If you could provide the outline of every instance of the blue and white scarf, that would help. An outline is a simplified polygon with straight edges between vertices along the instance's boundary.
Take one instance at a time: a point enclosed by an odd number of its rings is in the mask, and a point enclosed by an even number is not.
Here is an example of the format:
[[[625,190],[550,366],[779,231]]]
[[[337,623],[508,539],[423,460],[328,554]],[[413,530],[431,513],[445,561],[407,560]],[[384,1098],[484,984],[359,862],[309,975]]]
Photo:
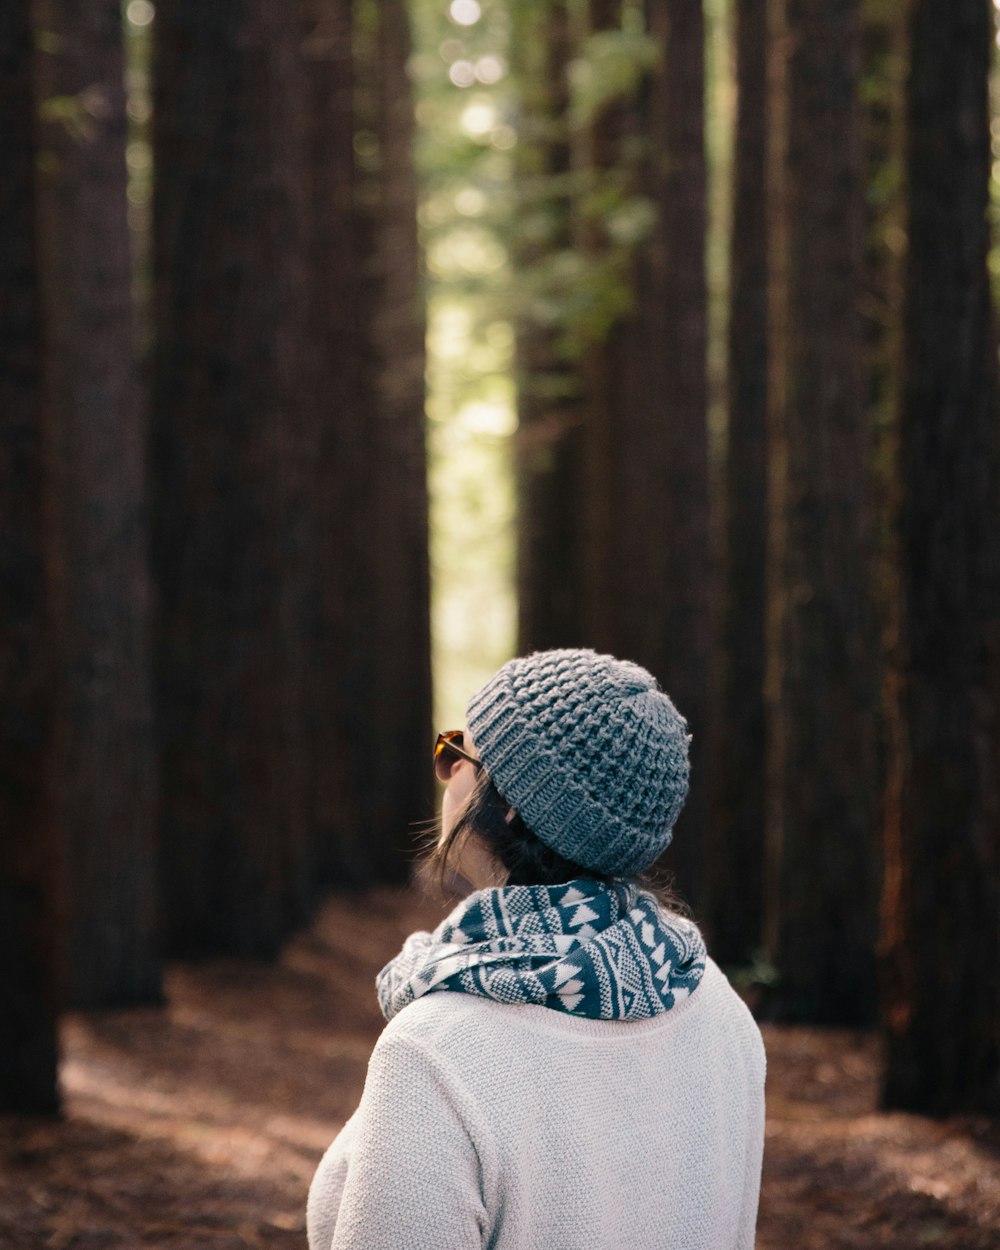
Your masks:
[[[510,1004],[537,1004],[575,1016],[599,1019],[639,1020],[661,1015],[695,991],[704,972],[706,953],[701,934],[692,922],[664,913],[651,895],[622,880],[607,884],[585,877],[555,886],[511,886],[475,892],[458,905],[433,933],[416,932],[407,939],[400,953],[379,973],[376,983],[380,1005],[387,1020],[423,994],[438,991],[463,992]]]

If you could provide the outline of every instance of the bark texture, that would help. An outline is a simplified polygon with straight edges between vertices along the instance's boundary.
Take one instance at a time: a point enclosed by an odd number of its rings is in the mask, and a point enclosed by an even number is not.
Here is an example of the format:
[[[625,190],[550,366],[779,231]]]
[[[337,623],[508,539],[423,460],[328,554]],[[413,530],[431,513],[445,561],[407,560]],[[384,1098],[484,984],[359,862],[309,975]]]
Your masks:
[[[638,143],[642,156],[632,190],[655,206],[656,219],[650,236],[639,246],[634,267],[634,306],[588,363],[588,419],[586,465],[589,625],[593,645],[640,662],[655,674],[689,722],[692,734],[692,788],[666,861],[689,899],[701,901],[707,786],[708,661],[713,633],[707,455],[706,163],[704,139],[704,22],[700,4],[668,3],[647,4],[645,21],[661,57],[634,109],[613,110],[598,122],[593,141],[598,170],[620,160],[625,142]],[[604,5],[598,5],[594,23],[610,20]]]
[[[779,0],[770,9],[770,204],[769,547],[767,650],[767,947],[782,979],[775,1006],[784,1016],[826,1023],[867,1023],[877,1009],[874,949],[877,904],[874,640],[872,624],[866,472],[868,448],[862,320],[863,195],[858,86],[860,59],[859,5],[855,0]]]
[[[541,322],[530,305],[523,313],[517,336],[518,430],[515,449],[518,484],[518,652],[581,644],[586,635],[583,533],[581,523],[583,412],[579,370],[569,357],[560,326]],[[517,150],[518,244],[514,265],[528,274],[526,285],[531,289],[530,269],[572,248],[571,184],[574,177],[570,129],[569,67],[577,46],[569,5],[559,0],[535,6],[520,6],[515,12],[519,25],[512,42],[521,94],[522,123]]]
[[[366,634],[370,617],[363,603],[370,539],[368,522],[372,472],[370,441],[373,419],[371,399],[363,387],[369,304],[358,214],[354,143],[356,121],[353,5],[350,0],[301,0],[306,142],[306,291],[308,324],[300,395],[308,413],[302,431],[309,467],[311,528],[308,543],[311,563],[305,602],[305,638],[310,651],[305,710],[310,759],[308,780],[316,872],[320,881],[344,883],[363,880],[369,875],[358,781],[368,758],[366,712]]]
[[[712,809],[706,858],[707,916],[715,957],[727,963],[749,963],[762,938],[765,798],[765,717],[764,713],[767,514],[767,232],[766,228],[767,136],[766,108],[767,0],[737,0],[734,8],[737,105],[733,159],[733,195],[728,354],[727,430],[723,482],[723,583],[721,597],[719,700]]]
[[[170,0],[157,14],[155,135],[162,176],[157,180],[156,561],[161,603],[158,658],[165,777],[164,876],[172,944],[179,950],[226,949],[266,955],[308,911],[317,882],[401,879],[408,869],[409,822],[430,815],[430,684],[422,294],[417,246],[412,104],[405,67],[411,44],[403,5],[352,6],[341,0],[302,0],[286,13],[257,0],[233,0],[220,8]],[[363,129],[377,149],[377,163],[360,169],[354,135]]]
[[[369,613],[366,627],[367,685],[363,700],[369,775],[362,773],[363,807],[371,877],[382,880],[405,879],[412,858],[413,824],[433,815],[432,774],[426,763],[431,734],[428,520],[425,437],[425,320],[422,270],[416,229],[417,187],[413,162],[414,106],[406,68],[411,46],[407,8],[403,0],[384,0],[377,6],[377,129],[381,173],[369,202],[368,237],[370,267],[362,277],[372,284],[366,353],[369,372],[361,387],[371,389],[374,416],[369,447],[370,499],[365,525],[363,557],[368,579]]]
[[[995,14],[988,0],[960,0],[947,6],[916,0],[909,14],[905,165],[908,247],[904,269],[902,381],[898,463],[899,483],[900,613],[887,691],[891,750],[885,821],[886,876],[883,895],[884,1019],[888,1047],[883,1099],[887,1106],[937,1114],[1000,1108],[1000,549],[1000,425],[998,421],[995,331],[987,266],[990,161],[988,86]]]
[[[58,872],[51,787],[53,703],[44,509],[46,452],[42,426],[42,332],[35,221],[35,145],[32,30],[27,0],[0,8],[0,640],[0,912],[0,1112],[51,1113],[57,1110],[54,958],[55,952],[55,885]]]
[[[304,882],[309,879],[308,748],[303,739],[305,662],[304,629],[310,517],[304,498],[308,468],[300,387],[307,301],[304,273],[303,102],[300,13],[254,0],[232,0],[208,6],[190,0],[165,0],[157,9],[154,40],[154,150],[158,171],[154,194],[155,361],[153,430],[154,558],[159,594],[157,685],[164,784],[161,857],[165,927],[175,953],[215,950],[269,956],[304,911]]]
[[[59,817],[67,852],[65,957],[69,1001],[86,1006],[153,1001],[161,995],[154,855],[157,791],[153,717],[145,481],[145,415],[138,384],[133,326],[131,261],[126,209],[126,125],[121,5],[115,0],[65,0],[39,6],[51,49],[40,56],[40,108],[45,119],[43,176],[40,183],[46,332],[45,404],[52,441],[56,637],[59,662],[57,770]]]

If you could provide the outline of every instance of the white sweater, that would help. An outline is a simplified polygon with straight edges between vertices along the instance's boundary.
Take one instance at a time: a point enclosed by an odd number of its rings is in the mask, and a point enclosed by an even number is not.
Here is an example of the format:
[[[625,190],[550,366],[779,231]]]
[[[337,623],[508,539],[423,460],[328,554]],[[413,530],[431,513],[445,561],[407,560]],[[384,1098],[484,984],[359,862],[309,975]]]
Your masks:
[[[765,1058],[760,1033],[748,1011],[712,960],[692,997],[657,1018],[638,1022],[574,1018],[541,1006],[503,1004],[462,993],[431,992],[405,1008],[387,1025],[372,1054],[360,1106],[327,1151],[312,1182],[307,1211],[310,1250],[686,1250],[753,1250],[763,1143]]]

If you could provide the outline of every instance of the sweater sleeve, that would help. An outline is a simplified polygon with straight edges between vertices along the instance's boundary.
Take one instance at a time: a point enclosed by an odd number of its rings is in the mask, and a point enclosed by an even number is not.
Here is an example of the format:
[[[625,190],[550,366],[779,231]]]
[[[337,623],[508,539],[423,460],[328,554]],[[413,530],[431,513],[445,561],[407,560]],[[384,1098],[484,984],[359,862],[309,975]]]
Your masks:
[[[312,1250],[458,1250],[477,1250],[487,1242],[492,1222],[486,1195],[494,1186],[490,1139],[476,1107],[459,1080],[438,1057],[413,1038],[389,1032],[381,1038],[372,1055],[362,1099],[353,1121],[349,1153],[336,1178],[342,1184],[331,1241],[325,1227],[321,1241],[310,1240]]]
[[[739,1220],[737,1250],[753,1250],[755,1243],[765,1129],[765,1100],[766,1054],[759,1030],[754,1023],[752,1027],[746,1087],[750,1091],[747,1102],[746,1142],[747,1160],[742,1203]]]

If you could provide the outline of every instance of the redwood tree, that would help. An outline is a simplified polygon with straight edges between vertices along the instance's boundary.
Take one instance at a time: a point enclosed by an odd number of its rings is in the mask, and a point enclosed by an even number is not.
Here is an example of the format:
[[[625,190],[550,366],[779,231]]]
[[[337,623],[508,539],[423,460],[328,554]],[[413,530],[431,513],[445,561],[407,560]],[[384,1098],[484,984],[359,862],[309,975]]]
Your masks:
[[[367,689],[359,692],[358,718],[365,721],[369,754],[357,774],[362,793],[371,874],[381,879],[405,878],[412,849],[412,823],[432,815],[432,777],[426,763],[431,701],[428,526],[424,409],[425,329],[422,269],[416,227],[417,187],[413,159],[415,116],[407,69],[411,46],[406,0],[381,0],[377,7],[377,128],[380,174],[371,203],[370,236],[373,287],[367,335],[375,416],[370,447],[370,504],[363,523],[370,612],[366,625]]]
[[[706,914],[717,959],[748,963],[762,939],[765,797],[764,636],[766,568],[767,285],[766,214],[767,124],[766,120],[767,0],[737,0],[734,9],[737,106],[733,158],[733,196],[729,299],[727,422],[722,506],[723,574],[720,638],[720,696],[716,727],[712,816],[708,829]]]
[[[876,703],[866,484],[868,454],[863,328],[860,317],[864,212],[859,106],[860,33],[858,0],[780,0],[770,7],[769,158],[770,339],[769,410],[769,573],[767,638],[768,806],[767,946],[782,978],[777,1004],[783,1015],[823,1022],[858,1023],[872,1020],[876,1004],[874,953],[877,891],[874,707]]]
[[[165,783],[164,866],[168,920],[174,949],[222,948],[267,955],[306,913],[316,881],[400,878],[407,869],[408,822],[429,814],[430,688],[426,495],[423,438],[423,325],[412,152],[413,113],[405,70],[410,41],[403,5],[350,6],[337,0],[302,0],[289,12],[249,0],[210,10],[184,0],[168,0],[157,12],[154,135],[159,170],[154,200],[157,348],[155,379],[156,566],[160,589],[158,668]],[[361,130],[378,150],[377,168],[359,169],[354,139]],[[355,77],[351,51],[360,41],[362,74]]]
[[[368,752],[360,738],[368,733],[363,711],[367,684],[365,639],[370,617],[358,602],[366,580],[371,537],[367,523],[371,458],[372,405],[364,389],[369,297],[366,282],[368,259],[360,226],[354,138],[357,126],[354,5],[348,0],[301,0],[303,29],[306,292],[306,325],[300,399],[306,410],[302,433],[309,482],[308,572],[305,590],[305,640],[308,648],[305,717],[308,763],[309,820],[312,824],[316,872],[322,880],[362,881],[368,874],[359,784]]]
[[[586,636],[584,545],[580,516],[582,501],[583,412],[579,363],[571,357],[564,323],[552,313],[563,292],[548,290],[552,266],[572,248],[572,182],[574,177],[570,125],[569,67],[577,47],[570,5],[561,0],[515,7],[516,27],[512,41],[520,103],[520,130],[515,155],[516,241],[513,253],[520,308],[516,353],[519,427],[515,444],[518,485],[518,635],[520,652],[579,644]]]
[[[900,569],[898,631],[887,689],[891,752],[885,823],[886,874],[883,897],[884,1023],[888,1044],[883,1100],[887,1106],[934,1114],[1000,1108],[1000,582],[1000,427],[997,400],[997,347],[987,264],[990,151],[989,76],[995,31],[991,0],[955,0],[949,6],[914,0],[907,22],[909,69],[905,90],[905,179],[907,250],[903,273],[903,331],[898,456]]]
[[[676,846],[667,854],[683,890],[696,899],[700,896],[707,782],[708,659],[714,627],[710,581],[707,441],[706,167],[704,137],[704,22],[701,6],[677,0],[646,4],[647,28],[658,57],[636,104],[597,120],[594,164],[605,168],[637,145],[642,154],[629,190],[656,213],[651,232],[635,249],[633,310],[621,319],[588,369],[587,454],[584,494],[588,535],[588,624],[594,645],[645,664],[661,681],[688,720],[694,736],[692,790],[680,822]],[[612,25],[607,3],[594,5],[594,26]]]
[[[121,4],[116,0],[64,0],[39,5],[49,39],[40,58],[40,111],[47,120],[40,186],[47,351],[44,366],[46,416],[52,439],[56,645],[59,659],[57,796],[68,867],[65,934],[67,990],[71,1002],[90,1005],[156,1000],[160,992],[154,852],[157,791],[153,723],[145,485],[145,415],[139,392],[133,326],[130,244],[126,213],[126,125]]]
[[[6,3],[0,10],[0,828],[0,1100],[0,1111],[39,1113],[57,1110],[54,970],[56,857],[51,796],[52,680],[44,527],[45,459],[41,396],[43,352],[35,218],[35,139],[33,85],[33,41],[28,2]]]
[[[157,683],[163,786],[161,834],[165,924],[172,949],[182,952],[215,949],[266,956],[304,912],[303,883],[309,880],[308,745],[303,738],[308,518],[305,500],[308,459],[301,431],[303,344],[308,303],[305,282],[301,17],[298,9],[245,0],[209,5],[192,0],[162,0],[154,23],[154,367],[153,400],[154,561],[158,586]]]

